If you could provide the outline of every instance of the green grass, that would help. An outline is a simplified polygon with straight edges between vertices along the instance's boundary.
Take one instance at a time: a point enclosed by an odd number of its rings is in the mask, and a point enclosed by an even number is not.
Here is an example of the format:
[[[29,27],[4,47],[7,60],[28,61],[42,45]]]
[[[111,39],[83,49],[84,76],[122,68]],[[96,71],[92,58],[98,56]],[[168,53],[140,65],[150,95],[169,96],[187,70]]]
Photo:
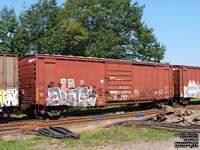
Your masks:
[[[63,144],[61,145],[66,148],[71,147],[83,147],[81,146],[88,147],[92,147],[113,144],[131,143],[136,142],[143,141],[148,142],[165,141],[170,139],[174,137],[174,134],[178,133],[176,132],[170,132],[166,130],[160,130],[145,128],[135,128],[129,127],[113,126],[115,127],[107,128],[92,129],[90,130],[84,131],[80,133],[81,137],[81,138],[77,140],[71,139],[64,139],[59,141],[59,145]],[[45,144],[52,145],[53,138],[52,140],[52,138],[37,136],[36,137],[26,140],[19,140],[1,141],[0,144],[0,150],[21,150],[38,149],[33,147],[39,144],[43,144],[45,148]]]
[[[10,117],[17,118],[22,118],[28,116],[25,114],[18,114],[20,115],[15,114],[11,114]]]
[[[33,142],[29,140],[23,141],[13,140],[9,140],[11,141],[6,141],[0,142],[0,149],[3,150],[26,150],[35,144]]]
[[[43,143],[45,141],[49,143],[50,144],[53,139],[48,137],[44,137],[36,136],[36,137],[26,140],[14,140],[4,141],[0,141],[0,150],[29,150],[34,149],[33,147],[38,144]]]
[[[189,101],[200,101],[200,99],[192,99]]]
[[[125,105],[113,105],[109,106],[95,107],[69,107],[69,110],[67,111],[72,112],[84,111],[93,110],[98,110],[113,109],[121,108],[130,107],[134,107],[138,106],[138,104],[132,105],[127,105],[123,104]]]
[[[78,145],[81,146],[87,147],[91,147],[105,145],[114,144],[118,144],[130,142],[136,142],[143,141],[148,142],[165,141],[170,139],[174,137],[174,134],[177,132],[170,132],[166,130],[160,130],[145,128],[137,128],[127,127],[115,126],[110,128],[104,129],[102,129],[87,131],[81,133],[81,137],[78,141],[70,139],[65,139],[61,141],[65,143],[65,147],[74,147]]]
[[[167,140],[173,137],[174,137],[174,132],[169,132],[165,130],[159,130],[144,128],[137,128],[127,127],[116,126],[106,129],[101,129],[94,131],[88,131],[82,132],[81,137],[81,139],[77,142],[83,146],[97,146],[110,144],[114,144],[126,142],[136,142],[140,141],[153,142],[158,141]],[[70,142],[69,144],[67,139],[66,141],[67,145],[70,145]]]
[[[0,141],[0,150],[32,150],[36,149],[33,147],[39,144],[46,144],[46,143],[50,145],[51,145],[51,141],[54,139],[52,138],[40,136],[36,136],[36,137],[30,139],[24,140],[14,140],[4,141]]]

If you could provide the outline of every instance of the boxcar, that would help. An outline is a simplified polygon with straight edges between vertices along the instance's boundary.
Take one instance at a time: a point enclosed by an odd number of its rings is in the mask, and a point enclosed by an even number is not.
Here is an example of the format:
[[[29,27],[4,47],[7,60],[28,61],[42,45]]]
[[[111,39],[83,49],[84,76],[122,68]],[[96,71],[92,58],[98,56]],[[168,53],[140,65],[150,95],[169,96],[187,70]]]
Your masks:
[[[54,116],[67,111],[68,106],[78,106],[82,107],[99,106],[122,104],[127,104],[159,102],[167,102],[173,99],[173,75],[172,66],[168,65],[160,64],[136,62],[120,60],[117,60],[94,58],[64,56],[35,55],[29,55],[19,60],[19,85],[22,94],[20,102],[23,110],[30,112],[34,110],[35,114],[44,114],[46,113],[51,116]]]
[[[185,104],[187,104],[191,98],[198,99],[200,98],[200,67],[184,66],[178,65],[174,65],[173,68],[174,80],[175,98],[178,102],[182,102]]]
[[[19,102],[18,104],[18,62],[17,55],[13,53],[10,53],[0,52],[0,95],[1,99],[0,104],[0,111],[1,117],[8,117],[8,113],[14,106],[18,106]]]

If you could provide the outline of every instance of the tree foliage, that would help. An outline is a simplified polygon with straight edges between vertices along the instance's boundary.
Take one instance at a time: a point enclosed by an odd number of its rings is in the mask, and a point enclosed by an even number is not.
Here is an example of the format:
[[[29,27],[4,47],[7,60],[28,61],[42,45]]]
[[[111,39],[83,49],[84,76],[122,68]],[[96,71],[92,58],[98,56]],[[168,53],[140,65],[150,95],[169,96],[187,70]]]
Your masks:
[[[65,4],[65,11],[66,17],[74,20],[81,25],[81,27],[88,33],[88,37],[82,41],[79,41],[79,43],[84,43],[82,49],[84,56],[89,56],[110,58],[129,59],[138,59],[144,61],[153,61],[158,62],[164,57],[165,47],[160,45],[157,40],[153,34],[153,29],[149,28],[141,21],[143,13],[144,6],[141,6],[136,2],[132,4],[130,0],[80,0],[68,0]],[[73,45],[70,47],[74,47]]]
[[[60,10],[55,0],[48,1],[46,0],[39,0],[39,2],[33,5],[27,10],[21,13],[19,17],[19,23],[20,25],[17,31],[19,39],[25,39],[24,46],[27,50],[26,53],[32,52],[41,53],[47,53],[51,54],[56,53],[60,50],[56,48],[58,44],[61,44],[59,40],[59,34],[58,36],[57,31],[59,28],[59,23],[61,19],[59,18]]]
[[[16,16],[13,8],[11,9],[6,8],[8,7],[4,7],[0,12],[0,50],[2,51],[15,52],[14,34],[15,34],[16,29],[17,25]]]
[[[125,59],[160,62],[163,59],[166,48],[158,42],[153,33],[153,29],[147,27],[142,20],[144,6],[141,6],[136,2],[132,4],[130,0],[67,0],[62,7],[57,6],[56,0],[40,0],[35,4],[34,4],[29,8],[25,10],[16,18],[13,8],[12,10],[5,9],[1,11],[0,16],[1,25],[0,30],[0,50],[9,51],[16,51],[20,57],[30,52],[54,54],[72,55],[76,55],[98,57],[108,58]],[[8,23],[12,30],[6,28]],[[6,34],[8,30],[9,30],[10,34]]]

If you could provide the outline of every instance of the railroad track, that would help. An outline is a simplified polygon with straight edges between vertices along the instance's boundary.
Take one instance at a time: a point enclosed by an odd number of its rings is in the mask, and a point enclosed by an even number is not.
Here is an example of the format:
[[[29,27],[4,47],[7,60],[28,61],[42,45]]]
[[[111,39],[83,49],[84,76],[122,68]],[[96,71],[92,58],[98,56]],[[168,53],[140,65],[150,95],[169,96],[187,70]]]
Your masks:
[[[26,131],[35,129],[43,127],[54,126],[67,126],[85,124],[95,122],[105,121],[108,120],[121,119],[134,118],[138,116],[136,115],[146,115],[144,116],[150,115],[154,115],[158,114],[165,113],[163,110],[159,110],[156,109],[152,110],[140,111],[134,112],[130,112],[123,114],[117,114],[105,115],[101,115],[94,117],[95,116],[80,117],[71,119],[69,118],[58,120],[44,120],[46,121],[41,120],[27,121],[27,120],[23,122],[22,120],[19,124],[18,122],[9,124],[1,124],[0,127],[0,132],[2,132],[10,130],[19,130]]]
[[[185,107],[188,109],[193,110],[199,110],[200,109],[200,105],[189,105]]]

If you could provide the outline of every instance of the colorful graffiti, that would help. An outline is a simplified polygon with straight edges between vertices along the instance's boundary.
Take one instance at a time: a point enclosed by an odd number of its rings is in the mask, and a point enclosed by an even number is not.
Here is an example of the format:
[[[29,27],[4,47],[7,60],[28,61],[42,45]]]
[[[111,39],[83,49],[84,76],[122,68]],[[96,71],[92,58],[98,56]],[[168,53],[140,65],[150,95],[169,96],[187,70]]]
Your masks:
[[[91,106],[95,106],[97,97],[97,94],[94,92],[92,87],[82,87],[78,86],[78,87],[72,89],[66,88],[65,84],[62,84],[62,87],[54,87],[48,88],[48,98],[46,99],[47,101],[47,106],[58,106],[62,105],[73,106],[87,107]]]
[[[195,83],[195,81],[191,81],[191,79],[188,84],[188,86],[184,86],[184,98],[192,97],[193,98],[200,98],[200,86],[199,82]]]
[[[7,89],[5,90],[0,90],[0,97],[1,99],[0,104],[1,108],[3,106],[8,106],[6,107],[11,106],[18,106],[18,90],[16,89]],[[3,100],[2,98],[3,96]],[[3,101],[3,105],[2,103]]]

